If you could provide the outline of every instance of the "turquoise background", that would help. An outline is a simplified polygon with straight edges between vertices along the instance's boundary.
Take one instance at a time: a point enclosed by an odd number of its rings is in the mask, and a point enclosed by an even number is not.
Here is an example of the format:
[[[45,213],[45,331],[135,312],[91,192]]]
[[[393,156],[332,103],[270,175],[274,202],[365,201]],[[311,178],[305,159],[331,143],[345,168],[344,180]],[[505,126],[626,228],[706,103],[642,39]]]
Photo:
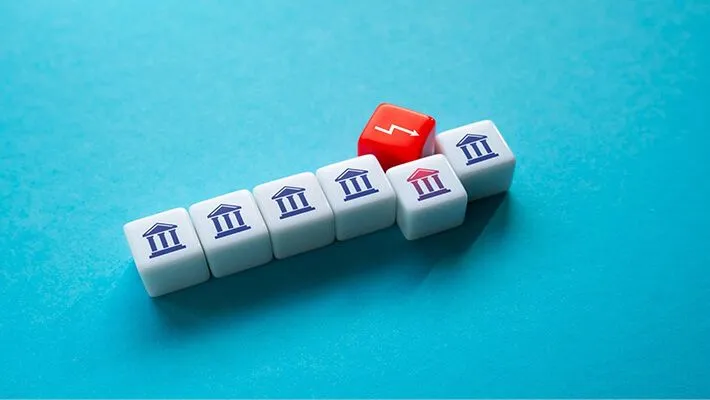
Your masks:
[[[0,2],[0,396],[26,397],[710,397],[710,285],[708,149],[710,145],[710,4],[706,1],[352,1],[7,1]],[[123,235],[122,225],[130,220],[352,157],[358,136],[376,105],[384,100],[435,116],[440,131],[485,118],[494,119],[519,160],[510,193],[471,204],[464,227],[416,242],[406,242],[396,227],[153,300],[144,292]]]

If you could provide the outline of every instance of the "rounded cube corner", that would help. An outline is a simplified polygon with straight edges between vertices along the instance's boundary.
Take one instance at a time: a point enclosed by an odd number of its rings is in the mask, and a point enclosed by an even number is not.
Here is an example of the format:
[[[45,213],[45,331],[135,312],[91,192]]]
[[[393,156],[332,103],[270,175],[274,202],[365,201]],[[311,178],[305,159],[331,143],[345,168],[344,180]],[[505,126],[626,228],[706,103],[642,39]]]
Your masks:
[[[171,213],[175,213],[183,215],[187,215],[188,211],[186,207],[175,207],[167,210],[158,214],[159,215],[166,215]]]
[[[333,164],[329,165],[328,165],[317,168],[314,173],[316,177],[319,181],[322,179],[324,179],[324,174],[327,172],[328,168],[332,166]]]
[[[197,209],[204,203],[209,200],[204,200],[191,204],[187,209],[189,214],[191,218],[193,218],[195,214]]]
[[[415,241],[421,238],[422,238],[422,236],[417,234],[405,231],[401,230],[403,231],[401,231],[404,238],[409,241]]]
[[[291,176],[294,177],[303,177],[312,178],[310,179],[316,178],[316,174],[314,172],[310,171],[304,171]]]
[[[379,102],[375,108],[375,112],[385,109],[391,108],[394,109],[401,108],[392,102],[382,101],[383,102]]]
[[[128,236],[129,232],[130,231],[132,226],[134,226],[137,220],[130,220],[132,221],[125,222],[122,226],[122,230],[124,234],[124,235]]]
[[[254,196],[254,197],[258,199],[258,197],[262,195],[261,193],[266,191],[267,186],[269,182],[265,182],[254,186],[253,188],[252,186],[251,192]]]

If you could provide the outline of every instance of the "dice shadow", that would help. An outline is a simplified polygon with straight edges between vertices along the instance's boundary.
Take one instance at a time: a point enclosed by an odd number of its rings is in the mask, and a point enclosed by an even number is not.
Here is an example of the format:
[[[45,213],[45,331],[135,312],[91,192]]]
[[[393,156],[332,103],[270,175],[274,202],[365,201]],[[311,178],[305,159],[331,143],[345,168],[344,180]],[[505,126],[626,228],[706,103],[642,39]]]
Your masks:
[[[453,266],[462,266],[456,261],[465,253],[468,260],[475,261],[475,253],[468,252],[486,229],[488,234],[497,235],[503,231],[507,223],[507,215],[510,203],[507,192],[501,194],[482,199],[468,204],[464,223],[459,227],[429,237],[407,242],[408,248],[407,254],[412,258],[416,258],[419,262],[423,262],[432,268],[447,269]],[[490,225],[490,221],[495,214],[498,218],[498,223]]]
[[[455,261],[471,248],[489,224],[492,217],[497,216],[496,223],[488,227],[490,234],[496,235],[505,229],[509,204],[505,193],[468,204],[465,221],[461,226],[444,232],[414,241],[406,241],[396,224],[384,230],[343,242],[338,242],[322,248],[281,260],[276,260],[264,265],[222,278],[213,278],[202,284],[153,299],[159,315],[172,327],[184,329],[200,329],[205,324],[237,316],[240,322],[273,306],[290,306],[317,297],[321,290],[333,290],[334,285],[346,285],[348,281],[368,278],[379,273],[396,273],[400,276],[406,276],[406,285],[415,288],[424,281],[434,268],[440,268],[445,274],[450,265],[462,266]]]

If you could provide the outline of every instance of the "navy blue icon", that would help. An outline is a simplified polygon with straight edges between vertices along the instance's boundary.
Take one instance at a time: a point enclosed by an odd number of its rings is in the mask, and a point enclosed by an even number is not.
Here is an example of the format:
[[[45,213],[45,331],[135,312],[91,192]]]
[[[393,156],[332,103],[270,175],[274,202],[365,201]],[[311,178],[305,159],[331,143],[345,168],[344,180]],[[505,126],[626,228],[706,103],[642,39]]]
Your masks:
[[[450,192],[450,189],[446,188],[439,177],[439,171],[430,169],[418,168],[411,174],[407,180],[409,182],[413,185],[419,195],[418,201],[420,201],[440,195]],[[435,184],[433,186],[431,181]]]
[[[157,223],[148,230],[142,236],[146,238],[150,246],[152,254],[148,258],[153,258],[186,248],[186,246],[180,243],[176,230],[178,225],[162,223]],[[159,237],[157,243],[155,236]],[[171,236],[169,241],[167,235]],[[173,244],[168,244],[170,240]]]
[[[251,229],[251,226],[246,225],[241,214],[242,206],[227,204],[221,204],[206,217],[212,220],[217,233],[214,239],[217,239],[240,232]],[[221,226],[223,221],[225,227]],[[220,222],[220,216],[222,221]]]
[[[345,196],[344,201],[348,201],[379,192],[377,189],[373,188],[367,175],[369,171],[358,169],[348,168],[335,179],[335,182],[339,182],[344,192]],[[350,185],[353,187],[351,191]]]
[[[316,209],[309,205],[305,195],[305,189],[303,188],[288,186],[283,186],[271,199],[276,201],[280,209],[281,213],[280,219],[283,219],[297,215],[314,210]],[[296,195],[299,200],[297,204],[295,197]]]
[[[487,142],[487,136],[472,134],[467,134],[455,145],[462,150],[467,159],[467,165],[470,165],[490,159],[498,156],[500,154],[494,153]],[[475,152],[475,157],[470,151],[469,147]],[[479,143],[483,149],[479,148]]]

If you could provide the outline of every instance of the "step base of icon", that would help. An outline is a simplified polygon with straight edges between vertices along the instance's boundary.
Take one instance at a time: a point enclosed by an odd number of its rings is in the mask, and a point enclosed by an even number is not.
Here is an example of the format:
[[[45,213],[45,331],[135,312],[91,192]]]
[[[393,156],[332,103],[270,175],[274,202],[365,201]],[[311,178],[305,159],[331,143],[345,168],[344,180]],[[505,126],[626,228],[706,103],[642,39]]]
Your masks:
[[[417,240],[463,225],[467,206],[470,202],[507,191],[511,185],[516,162],[514,155],[494,123],[489,120],[479,121],[436,134],[434,118],[395,106],[380,104],[362,133],[358,147],[358,156],[320,168],[315,172],[303,172],[259,185],[250,190],[242,189],[194,204],[187,208],[174,208],[124,224],[124,233],[141,279],[148,294],[157,297],[202,283],[213,277],[220,278],[278,259],[282,259],[388,228],[396,223],[407,240]],[[395,154],[390,147],[404,144],[414,149],[404,154]]]

